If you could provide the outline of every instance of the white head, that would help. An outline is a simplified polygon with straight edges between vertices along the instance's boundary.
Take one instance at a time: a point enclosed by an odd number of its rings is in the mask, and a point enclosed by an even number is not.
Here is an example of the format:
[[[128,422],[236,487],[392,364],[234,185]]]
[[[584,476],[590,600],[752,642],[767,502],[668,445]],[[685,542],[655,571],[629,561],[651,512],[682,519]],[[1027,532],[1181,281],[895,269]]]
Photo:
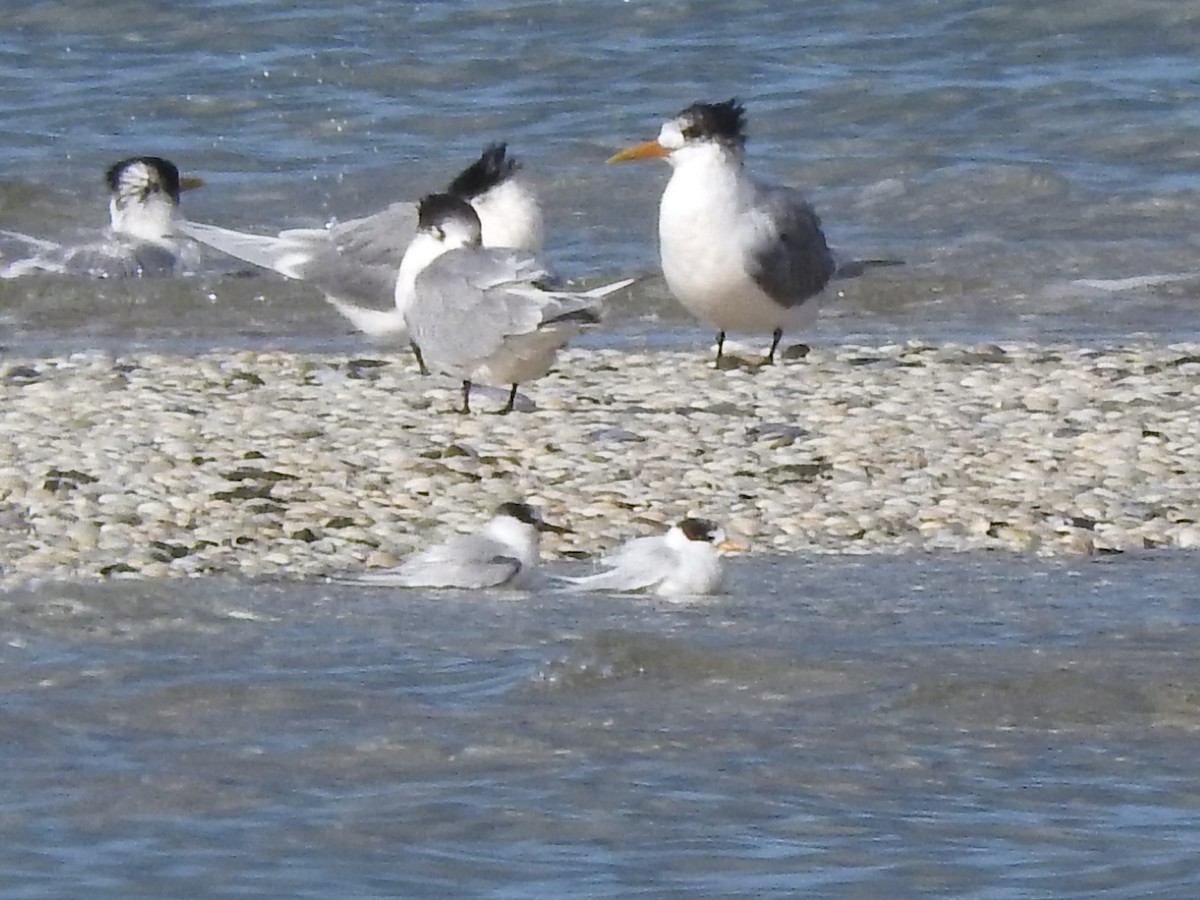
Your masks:
[[[726,540],[724,531],[718,524],[710,520],[695,518],[686,518],[670,528],[665,539],[668,546],[673,550],[685,552],[693,552],[699,549],[705,551],[712,549],[714,553],[716,546]]]
[[[397,308],[403,311],[407,308],[417,276],[437,258],[452,250],[481,244],[481,226],[479,218],[472,206],[460,198],[447,194],[431,194],[422,199],[419,205],[417,231],[409,245],[400,264],[395,296]]]
[[[511,547],[525,565],[535,565],[540,544],[540,533],[548,531],[564,534],[568,529],[547,524],[536,507],[524,502],[508,502],[500,505],[486,527],[488,535],[510,547]]]
[[[492,144],[485,148],[479,159],[461,172],[449,185],[446,192],[469,202],[474,208],[481,222],[482,242],[485,247],[508,247],[540,252],[544,239],[544,223],[540,203],[531,190],[517,176],[521,166],[514,158],[506,157],[506,144]]]
[[[134,157],[117,162],[106,171],[105,180],[110,192],[109,206],[111,227],[113,231],[151,242],[161,242],[174,234],[174,219],[182,188],[199,185],[198,180],[182,181],[175,165],[160,157]]]
[[[685,518],[667,532],[665,542],[674,559],[669,574],[656,589],[658,593],[667,596],[714,593],[720,590],[723,574],[722,552],[729,550],[746,550],[744,546],[727,539],[723,529],[713,521],[699,518]]]
[[[744,107],[734,99],[719,103],[694,103],[664,123],[657,138],[628,148],[610,157],[609,162],[664,157],[675,167],[698,157],[715,158],[740,162],[744,150],[745,136]]]

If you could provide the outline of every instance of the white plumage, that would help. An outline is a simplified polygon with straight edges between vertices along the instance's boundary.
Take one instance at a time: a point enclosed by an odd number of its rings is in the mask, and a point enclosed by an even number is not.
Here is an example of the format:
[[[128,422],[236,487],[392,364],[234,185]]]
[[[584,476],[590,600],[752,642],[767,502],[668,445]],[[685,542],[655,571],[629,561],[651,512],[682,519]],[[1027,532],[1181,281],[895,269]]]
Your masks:
[[[193,242],[179,237],[177,212],[181,191],[202,184],[198,179],[181,177],[176,166],[164,158],[144,156],[121,160],[106,169],[105,181],[109,191],[109,228],[102,236],[77,245],[69,245],[8,231],[1,233],[10,242],[23,246],[31,255],[15,260],[0,268],[0,277],[10,278],[39,273],[50,273],[99,278],[174,276],[194,271],[199,264],[199,250]]]
[[[721,591],[723,578],[722,551],[746,549],[741,545],[727,539],[722,528],[712,521],[688,517],[670,528],[665,534],[632,539],[611,554],[599,560],[608,570],[589,576],[560,579],[570,583],[573,590],[628,592],[650,592],[669,597],[712,594]]]
[[[744,109],[732,99],[724,103],[695,103],[664,124],[658,137],[613,155],[611,162],[664,156],[674,169],[660,203],[659,233],[662,268],[668,287],[681,304],[706,325],[718,331],[717,364],[721,361],[726,331],[773,334],[773,341],[765,362],[771,363],[783,333],[805,327],[816,317],[818,297],[837,268],[814,210],[795,189],[758,180],[744,170]]]
[[[494,516],[478,532],[458,536],[417,553],[397,567],[337,578],[339,582],[373,586],[449,588],[526,587],[539,562],[540,532],[565,530],[545,523],[537,509],[526,503],[505,503],[498,508]]]
[[[425,198],[420,205],[419,226],[402,263],[396,285],[396,308],[402,312],[409,336],[430,369],[463,381],[463,412],[469,412],[469,385],[475,381],[512,386],[504,412],[512,411],[518,384],[547,374],[561,348],[584,328],[599,321],[599,299],[633,282],[627,279],[587,291],[574,293],[546,289],[553,276],[539,258],[521,250],[481,247],[481,224],[471,205],[451,195],[437,194]]]
[[[289,278],[309,282],[321,290],[328,301],[358,329],[376,338],[404,340],[407,336],[402,314],[394,305],[397,271],[417,228],[417,203],[397,202],[372,215],[329,224],[323,228],[288,229],[273,235],[259,235],[188,221],[180,223],[180,231],[207,245],[251,264],[277,272]],[[446,191],[472,203],[482,223],[482,239],[485,245],[541,250],[544,236],[542,209],[536,196],[518,175],[521,165],[508,155],[505,144],[492,144],[453,180]]]

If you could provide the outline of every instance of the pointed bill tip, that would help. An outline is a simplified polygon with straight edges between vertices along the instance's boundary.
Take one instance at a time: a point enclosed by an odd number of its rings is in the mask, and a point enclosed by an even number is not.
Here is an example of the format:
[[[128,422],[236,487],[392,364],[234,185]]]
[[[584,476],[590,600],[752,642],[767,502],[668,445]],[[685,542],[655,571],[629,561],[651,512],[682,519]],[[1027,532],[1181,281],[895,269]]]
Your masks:
[[[666,157],[670,152],[656,140],[650,140],[627,148],[608,158],[606,162],[611,163],[634,160]]]
[[[748,552],[750,548],[747,544],[731,539],[727,539],[716,545],[717,549],[724,552]]]
[[[180,179],[180,191],[189,190],[205,186],[205,182],[199,176],[182,176]]]

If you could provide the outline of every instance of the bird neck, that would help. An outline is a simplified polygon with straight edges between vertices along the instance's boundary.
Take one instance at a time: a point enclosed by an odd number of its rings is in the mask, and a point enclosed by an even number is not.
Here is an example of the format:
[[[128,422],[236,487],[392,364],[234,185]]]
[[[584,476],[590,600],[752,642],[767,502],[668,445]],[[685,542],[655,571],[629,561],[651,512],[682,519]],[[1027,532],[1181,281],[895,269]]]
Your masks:
[[[508,516],[503,516],[491,520],[485,527],[486,535],[512,549],[514,557],[518,559],[524,569],[537,565],[539,555],[540,535],[535,527]]]
[[[724,153],[715,145],[680,150],[688,155],[675,168],[660,201],[659,232],[664,269],[672,269],[668,274],[669,283],[680,265],[687,271],[686,279],[708,277],[696,275],[697,262],[707,270],[717,263],[729,238],[729,232],[736,224],[749,203],[748,193],[753,189],[743,173],[740,161]]]
[[[139,203],[133,200],[122,202],[118,197],[110,200],[110,222],[112,231],[146,241],[162,244],[175,233],[174,223],[175,208],[172,203],[158,196],[150,196],[145,202]]]
[[[406,250],[399,267],[395,292],[395,307],[402,313],[407,310],[415,290],[416,279],[427,267],[451,248],[444,242],[427,233],[421,232],[414,237]]]
[[[688,210],[689,215],[708,207],[722,207],[739,203],[747,188],[741,155],[732,148],[713,143],[707,143],[693,147],[681,148],[669,157],[674,171],[661,200],[664,211],[674,207]]]

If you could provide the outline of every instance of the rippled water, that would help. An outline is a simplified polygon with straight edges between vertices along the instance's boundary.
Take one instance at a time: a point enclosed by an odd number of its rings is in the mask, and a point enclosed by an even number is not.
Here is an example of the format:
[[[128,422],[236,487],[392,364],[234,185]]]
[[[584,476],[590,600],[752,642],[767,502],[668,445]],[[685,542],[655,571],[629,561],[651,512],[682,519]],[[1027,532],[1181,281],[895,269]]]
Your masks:
[[[633,598],[361,592],[312,583],[185,582],[46,587],[0,595],[0,727],[7,749],[0,784],[0,864],[6,897],[765,896],[1191,896],[1200,877],[1200,785],[1195,770],[1198,573],[1190,555],[1146,554],[1070,564],[950,557],[735,560],[730,596],[681,608]],[[1195,223],[1200,191],[1200,10],[1181,2],[736,2],[212,3],[197,7],[117,2],[33,3],[8,11],[0,46],[0,227],[59,239],[104,222],[100,171],[129,153],[163,153],[209,184],[184,198],[189,217],[237,227],[311,225],[435,189],[488,142],[506,138],[546,197],[552,260],[571,276],[655,270],[654,217],[665,166],[604,167],[603,159],[694,99],[738,96],[749,105],[752,168],[807,191],[835,244],[858,255],[902,257],[907,265],[844,283],[811,339],[1195,336],[1200,283]],[[312,290],[211,260],[199,279],[121,284],[38,278],[0,283],[0,345],[19,352],[152,342],[176,349],[214,345],[361,346]],[[706,342],[652,279],[614,311],[612,330],[593,341]]]
[[[1197,638],[1200,616],[1193,559],[1145,557],[1064,565],[981,559],[761,559],[735,561],[728,596],[697,605],[563,595],[437,595],[285,583],[117,583],[102,589],[69,588],[3,597],[2,723],[8,749],[0,811],[6,834],[0,853],[9,897],[124,896],[759,896],[773,891],[841,896],[1098,896],[1187,895],[1196,883],[1200,788],[1195,766]]]
[[[653,270],[656,199],[667,176],[663,164],[603,166],[613,149],[655,134],[661,120],[695,99],[739,96],[749,107],[753,169],[804,188],[822,213],[831,241],[858,255],[904,258],[908,265],[843,285],[844,302],[830,304],[817,337],[958,335],[979,338],[1197,332],[1192,311],[1200,291],[1195,233],[1200,127],[1200,11],[1172,0],[1029,4],[981,2],[714,3],[560,2],[489,3],[209,4],[204,13],[138,4],[34,4],[14,13],[0,42],[0,68],[9,86],[0,106],[0,226],[56,236],[78,222],[104,219],[99,173],[109,162],[133,152],[165,154],[210,184],[185,198],[189,216],[236,227],[312,225],[438,188],[488,141],[507,139],[545,195],[550,221],[550,255],[567,275]],[[213,277],[199,283],[158,283],[136,291],[138,310],[92,285],[0,286],[0,307],[12,329],[31,338],[85,341],[92,335],[215,343],[320,339],[347,331],[310,290],[262,277],[229,280],[229,263],[213,258]],[[700,337],[653,282],[617,321],[654,311],[693,341]],[[1174,279],[1098,287],[1079,280],[1165,276]],[[39,310],[49,292],[67,314],[44,325]]]

